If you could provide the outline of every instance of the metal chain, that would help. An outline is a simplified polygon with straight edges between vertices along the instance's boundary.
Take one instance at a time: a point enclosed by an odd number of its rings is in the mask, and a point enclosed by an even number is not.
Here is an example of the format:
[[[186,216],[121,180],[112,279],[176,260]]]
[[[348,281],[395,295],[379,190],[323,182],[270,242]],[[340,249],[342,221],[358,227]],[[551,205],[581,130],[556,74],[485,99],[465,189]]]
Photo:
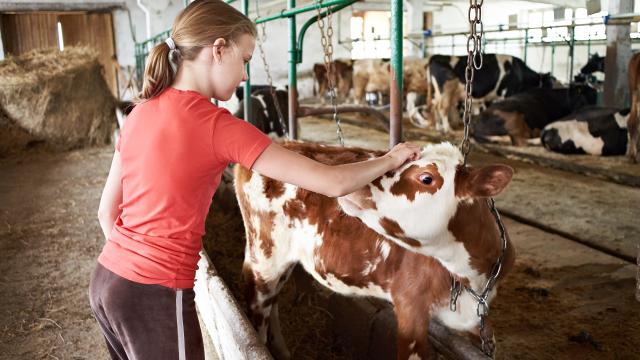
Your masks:
[[[277,114],[279,122],[284,133],[285,137],[289,138],[289,134],[279,102],[277,98],[276,90],[273,85],[273,81],[269,66],[263,46],[267,39],[266,32],[266,23],[260,23],[260,31],[256,37],[258,47],[267,79],[268,87],[269,85],[270,92]],[[259,0],[255,0],[256,14],[256,18],[260,18],[259,9]]]
[[[467,40],[467,63],[464,74],[465,78],[465,93],[463,118],[464,128],[464,136],[460,146],[465,166],[467,161],[467,156],[471,147],[469,136],[469,132],[472,112],[472,104],[473,100],[472,93],[475,70],[480,70],[483,64],[482,47],[483,28],[482,15],[482,10],[483,0],[470,0],[469,4],[468,19],[470,30]]]
[[[333,34],[332,17],[332,12],[330,7],[327,7],[327,27],[325,33],[325,23],[320,11],[322,0],[318,0],[316,3],[317,7],[317,22],[321,37],[321,45],[323,46],[324,56],[324,63],[326,71],[329,92],[334,112],[333,113],[333,119],[336,124],[337,130],[337,135],[341,146],[344,146],[344,138],[341,126],[341,121],[338,115],[336,86],[332,75],[335,69],[335,65],[333,63],[333,51],[332,38]]]
[[[467,62],[465,70],[465,93],[463,118],[464,128],[464,133],[460,148],[463,155],[463,164],[466,165],[471,146],[469,135],[473,98],[472,94],[475,71],[481,69],[483,65],[483,39],[484,31],[482,19],[482,10],[483,0],[469,0],[468,20],[470,29],[467,39]],[[458,297],[464,288],[477,302],[476,313],[480,320],[479,326],[482,350],[486,355],[492,357],[495,345],[486,333],[486,317],[488,316],[489,306],[488,298],[494,286],[501,271],[507,245],[506,232],[493,198],[488,198],[487,204],[494,217],[499,229],[501,241],[501,252],[491,271],[483,290],[479,293],[467,286],[462,285],[459,280],[452,276],[451,283],[450,310],[456,311]]]
[[[486,320],[489,310],[489,296],[493,288],[502,269],[502,265],[506,251],[507,245],[506,231],[496,206],[493,198],[488,198],[487,203],[491,212],[494,217],[499,229],[501,242],[501,252],[496,262],[492,268],[490,275],[481,293],[479,293],[467,286],[461,284],[459,280],[451,275],[451,285],[450,310],[455,312],[457,307],[457,300],[462,291],[465,290],[477,301],[476,313],[480,320],[479,329],[480,327],[480,335],[482,350],[486,355],[492,357],[495,346],[494,342],[486,333]]]

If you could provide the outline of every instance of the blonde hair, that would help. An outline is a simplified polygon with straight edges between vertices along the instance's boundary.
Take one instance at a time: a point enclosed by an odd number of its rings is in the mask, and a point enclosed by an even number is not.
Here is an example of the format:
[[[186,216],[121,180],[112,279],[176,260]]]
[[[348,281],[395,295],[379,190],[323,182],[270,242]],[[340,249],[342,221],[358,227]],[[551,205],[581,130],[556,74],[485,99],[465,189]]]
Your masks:
[[[244,34],[256,35],[256,27],[250,19],[230,5],[220,0],[196,0],[190,4],[178,14],[174,22],[170,36],[175,44],[175,50],[171,50],[168,44],[163,42],[152,48],[148,56],[145,68],[142,91],[138,94],[136,102],[142,102],[157,96],[173,83],[176,72],[183,60],[194,60],[204,46],[212,45],[216,39],[223,38],[226,42],[226,47],[234,44],[239,37]],[[172,62],[176,66],[172,68]]]

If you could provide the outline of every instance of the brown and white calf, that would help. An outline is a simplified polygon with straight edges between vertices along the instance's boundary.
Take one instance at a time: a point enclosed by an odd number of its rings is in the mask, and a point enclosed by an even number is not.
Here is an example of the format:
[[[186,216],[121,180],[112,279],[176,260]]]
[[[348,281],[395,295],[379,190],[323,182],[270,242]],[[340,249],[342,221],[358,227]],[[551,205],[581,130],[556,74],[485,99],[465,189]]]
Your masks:
[[[475,301],[466,291],[460,295],[455,313],[449,309],[451,275],[480,293],[501,250],[499,230],[483,198],[498,194],[507,186],[514,172],[510,167],[499,165],[478,168],[462,167],[462,156],[459,150],[449,143],[424,146],[421,159],[406,164],[396,171],[387,173],[356,192],[340,198],[331,198],[265,177],[239,166],[235,169],[235,188],[245,225],[247,241],[243,274],[248,285],[250,317],[263,341],[268,341],[275,357],[286,358],[288,353],[280,332],[277,303],[277,296],[295,264],[299,263],[319,282],[332,290],[347,295],[376,297],[393,303],[398,325],[397,359],[425,359],[433,356],[433,350],[427,339],[428,321],[435,316],[450,328],[477,335],[479,324]],[[305,143],[284,143],[285,147],[321,162],[333,165],[361,161],[383,155],[379,152],[355,148],[337,148]],[[500,278],[511,268],[515,257],[514,249],[509,242]],[[488,298],[495,296],[495,288]]]
[[[339,101],[343,101],[347,99],[353,85],[353,61],[350,59],[337,59],[330,63],[331,71],[331,80],[335,87],[336,95]],[[319,96],[323,105],[326,101],[326,97],[329,86],[329,74],[327,73],[327,69],[324,63],[317,63],[313,65],[314,89],[313,87],[314,96]]]

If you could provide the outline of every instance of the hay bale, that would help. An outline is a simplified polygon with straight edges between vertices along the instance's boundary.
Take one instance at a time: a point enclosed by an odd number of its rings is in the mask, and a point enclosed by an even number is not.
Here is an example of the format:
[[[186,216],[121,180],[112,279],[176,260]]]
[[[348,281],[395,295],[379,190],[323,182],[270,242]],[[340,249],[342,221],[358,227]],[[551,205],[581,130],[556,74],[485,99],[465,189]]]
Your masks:
[[[19,126],[0,109],[0,158],[2,158],[19,153],[22,151],[43,143],[42,139],[38,139]]]
[[[116,101],[109,89],[102,75],[103,70],[95,51],[85,47],[67,47],[62,53],[56,49],[36,50],[17,57],[10,57],[0,63],[0,107],[10,120],[0,123],[3,132],[10,127],[14,131],[26,133],[31,137],[27,142],[44,140],[49,148],[60,150],[65,150],[87,146],[108,144],[115,126],[115,111]],[[2,147],[9,147],[13,144],[7,144]]]

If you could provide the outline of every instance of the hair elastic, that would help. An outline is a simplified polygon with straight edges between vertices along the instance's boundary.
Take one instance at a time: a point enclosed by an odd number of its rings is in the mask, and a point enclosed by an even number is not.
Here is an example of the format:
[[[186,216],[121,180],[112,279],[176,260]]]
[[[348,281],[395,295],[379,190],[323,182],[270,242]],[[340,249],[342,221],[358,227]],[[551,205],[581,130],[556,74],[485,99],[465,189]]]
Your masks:
[[[176,50],[176,45],[174,41],[171,37],[168,37],[165,41],[165,43],[169,46],[170,50]]]

